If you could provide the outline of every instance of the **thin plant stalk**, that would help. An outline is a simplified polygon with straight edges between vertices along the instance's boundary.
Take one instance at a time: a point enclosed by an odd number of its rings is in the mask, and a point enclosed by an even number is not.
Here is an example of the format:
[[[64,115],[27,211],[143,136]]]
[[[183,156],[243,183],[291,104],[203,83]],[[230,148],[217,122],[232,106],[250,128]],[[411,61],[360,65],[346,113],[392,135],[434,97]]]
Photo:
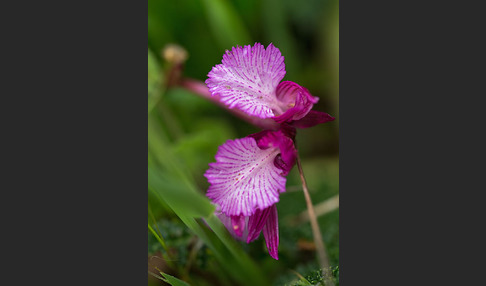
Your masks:
[[[324,275],[326,279],[325,284],[329,286],[334,286],[331,276],[330,269],[330,264],[326,252],[325,247],[320,230],[317,219],[311,199],[303,171],[299,155],[297,154],[297,158],[296,160],[299,172],[307,207],[315,244],[319,262],[322,269],[323,269]]]

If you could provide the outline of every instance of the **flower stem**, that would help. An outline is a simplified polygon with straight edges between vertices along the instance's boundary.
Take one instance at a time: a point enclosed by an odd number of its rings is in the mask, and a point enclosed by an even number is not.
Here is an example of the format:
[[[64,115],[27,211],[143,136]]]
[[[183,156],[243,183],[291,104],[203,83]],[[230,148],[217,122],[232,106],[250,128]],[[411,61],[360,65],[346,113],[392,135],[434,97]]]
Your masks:
[[[332,281],[329,261],[326,252],[325,247],[319,227],[314,209],[309,192],[308,190],[301,163],[300,158],[297,151],[297,158],[296,160],[300,176],[302,183],[303,190],[306,201],[309,217],[313,234],[319,261],[320,265],[323,270],[325,278],[325,285],[329,286],[334,286],[333,279]]]

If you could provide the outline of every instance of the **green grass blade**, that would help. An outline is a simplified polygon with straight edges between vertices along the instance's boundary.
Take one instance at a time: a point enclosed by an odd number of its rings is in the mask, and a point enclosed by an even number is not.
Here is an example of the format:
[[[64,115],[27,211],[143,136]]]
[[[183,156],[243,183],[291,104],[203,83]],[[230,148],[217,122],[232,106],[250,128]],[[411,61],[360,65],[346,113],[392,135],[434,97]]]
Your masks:
[[[150,225],[151,224],[148,224],[148,228],[150,231],[156,238],[162,246],[167,253],[168,253],[168,250],[166,245],[162,238],[158,235]]]
[[[149,113],[160,99],[162,94],[162,81],[161,83],[162,75],[162,71],[157,60],[153,54],[149,49],[148,51],[148,111]]]
[[[202,2],[205,7],[207,18],[209,22],[212,33],[216,38],[221,48],[225,49],[229,49],[233,46],[240,45],[252,44],[249,33],[240,16],[230,2],[226,0],[202,0]]]
[[[186,282],[179,279],[175,277],[165,273],[161,272],[159,273],[166,279],[165,282],[166,282],[173,286],[190,286],[190,284],[186,283]]]
[[[281,1],[277,0],[265,0],[261,1],[262,13],[266,17],[262,17],[262,29],[267,38],[277,47],[280,49],[285,58],[286,76],[292,78],[294,71],[299,70],[298,68],[300,56],[295,43],[296,41],[289,30],[288,19],[288,15],[286,15],[286,11]]]
[[[202,194],[195,191],[191,188],[187,188],[172,176],[168,175],[158,169],[150,167],[148,171],[148,181],[149,189],[160,197],[172,208],[175,213],[182,212],[186,215],[192,217],[205,217],[214,212],[214,206]]]

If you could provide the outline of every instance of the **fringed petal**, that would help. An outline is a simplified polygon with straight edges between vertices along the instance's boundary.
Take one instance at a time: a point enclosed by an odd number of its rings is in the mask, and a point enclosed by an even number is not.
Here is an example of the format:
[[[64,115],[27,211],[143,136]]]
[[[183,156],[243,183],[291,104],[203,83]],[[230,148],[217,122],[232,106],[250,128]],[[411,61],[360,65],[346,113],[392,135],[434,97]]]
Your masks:
[[[207,196],[220,206],[223,213],[228,216],[249,216],[255,213],[256,209],[264,209],[274,204],[279,201],[279,193],[285,191],[286,178],[281,175],[282,171],[274,163],[276,156],[280,153],[280,149],[275,146],[264,149],[259,148],[255,139],[251,137],[247,137],[241,139],[229,140],[219,147],[218,151],[215,157],[217,162],[209,164],[210,168],[206,171],[205,175],[211,185],[207,192]]]
[[[206,82],[210,92],[214,95],[218,94],[223,102],[231,108],[237,108],[252,116],[263,118],[269,118],[282,113],[280,105],[276,97],[276,87],[286,74],[284,60],[279,49],[270,44],[266,49],[260,43],[256,43],[253,47],[249,45],[242,47],[234,47],[223,56],[222,64],[216,65],[209,73]]]

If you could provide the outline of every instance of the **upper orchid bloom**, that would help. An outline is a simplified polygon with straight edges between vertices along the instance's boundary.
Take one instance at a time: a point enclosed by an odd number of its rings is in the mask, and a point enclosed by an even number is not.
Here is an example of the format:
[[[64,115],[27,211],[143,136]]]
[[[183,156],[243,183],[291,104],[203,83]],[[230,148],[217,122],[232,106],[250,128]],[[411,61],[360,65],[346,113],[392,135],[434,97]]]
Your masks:
[[[263,131],[241,139],[229,140],[218,148],[215,163],[210,163],[210,167],[205,174],[210,184],[207,195],[218,207],[217,215],[232,234],[248,243],[256,239],[263,230],[269,253],[273,258],[278,259],[278,218],[275,204],[279,201],[279,193],[285,192],[286,176],[290,171],[295,163],[296,157],[296,150],[291,137],[295,135],[291,128],[277,131]]]
[[[311,120],[307,117],[314,104],[318,102],[319,98],[311,95],[307,89],[291,81],[281,81],[286,74],[284,60],[279,49],[270,44],[266,49],[258,42],[252,47],[248,45],[243,47],[233,47],[231,51],[226,51],[221,64],[216,65],[209,73],[206,83],[212,95],[220,95],[221,101],[231,108],[237,108],[251,116],[262,118],[272,118],[279,123],[295,123],[295,127],[304,128],[335,119],[326,113],[314,111]],[[305,124],[299,124],[299,120],[305,120]]]

